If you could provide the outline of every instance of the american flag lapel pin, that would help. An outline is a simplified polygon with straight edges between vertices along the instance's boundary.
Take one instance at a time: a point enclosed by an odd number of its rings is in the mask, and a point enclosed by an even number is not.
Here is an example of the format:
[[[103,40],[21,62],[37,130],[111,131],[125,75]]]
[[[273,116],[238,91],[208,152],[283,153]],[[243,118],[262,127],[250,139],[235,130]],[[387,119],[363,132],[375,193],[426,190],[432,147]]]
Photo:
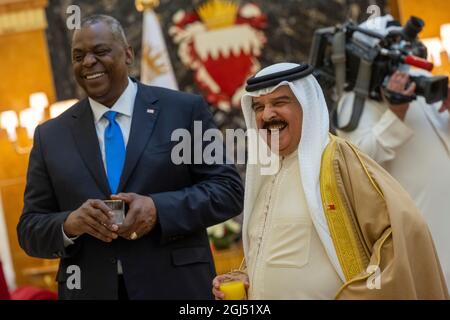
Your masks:
[[[147,108],[147,113],[152,114],[156,113],[155,112],[155,110],[150,108],[148,110]]]

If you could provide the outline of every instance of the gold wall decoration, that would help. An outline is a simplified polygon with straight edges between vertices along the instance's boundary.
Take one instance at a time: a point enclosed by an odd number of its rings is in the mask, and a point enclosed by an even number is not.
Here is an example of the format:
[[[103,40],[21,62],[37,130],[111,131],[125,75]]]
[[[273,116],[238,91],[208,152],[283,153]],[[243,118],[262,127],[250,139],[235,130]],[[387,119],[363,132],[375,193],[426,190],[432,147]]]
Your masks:
[[[44,29],[47,27],[47,23],[44,10],[42,9],[33,9],[16,12],[12,12],[0,14],[0,36],[8,34],[15,33],[37,30]]]
[[[55,100],[55,92],[45,30],[47,26],[45,11],[47,0],[0,0],[0,70],[2,70],[2,79],[7,81],[0,81],[0,112],[11,110],[19,112],[29,107],[29,96],[35,92],[45,92],[51,105]],[[28,284],[32,282],[24,271],[31,267],[41,267],[47,265],[42,260],[29,257],[19,246],[16,233],[16,228],[23,206],[23,199],[29,155],[17,153],[8,138],[7,131],[0,129],[0,196],[2,200],[12,260],[15,272],[17,285]],[[18,128],[18,141],[21,146],[28,145],[32,143],[23,128]]]

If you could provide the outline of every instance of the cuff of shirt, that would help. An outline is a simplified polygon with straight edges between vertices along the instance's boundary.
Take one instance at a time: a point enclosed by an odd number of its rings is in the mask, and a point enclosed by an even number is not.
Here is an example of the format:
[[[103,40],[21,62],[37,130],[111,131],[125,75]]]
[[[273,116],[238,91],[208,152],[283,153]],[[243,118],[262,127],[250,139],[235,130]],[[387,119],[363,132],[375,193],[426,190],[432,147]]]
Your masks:
[[[74,242],[78,237],[78,236],[70,238],[65,234],[64,229],[62,224],[62,231],[64,243],[64,247],[67,248],[69,246],[74,244]]]
[[[377,123],[373,128],[373,132],[379,143],[385,147],[391,149],[397,148],[405,143],[414,135],[414,131],[409,127],[401,120],[388,108]]]

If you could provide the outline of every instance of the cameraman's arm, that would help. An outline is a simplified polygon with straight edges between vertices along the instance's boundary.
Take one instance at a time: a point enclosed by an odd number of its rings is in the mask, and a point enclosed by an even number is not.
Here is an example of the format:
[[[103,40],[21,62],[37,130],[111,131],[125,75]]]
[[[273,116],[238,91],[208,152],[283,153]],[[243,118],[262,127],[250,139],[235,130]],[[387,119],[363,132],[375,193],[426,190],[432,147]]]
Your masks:
[[[409,140],[413,134],[413,130],[406,125],[397,115],[393,113],[387,104],[366,98],[365,106],[358,125],[354,131],[346,132],[338,130],[337,134],[355,144],[360,149],[372,158],[379,163],[386,162],[395,158],[397,149]],[[341,99],[338,107],[339,121],[340,126],[347,124],[350,117],[353,106],[354,96],[354,92],[348,92]]]

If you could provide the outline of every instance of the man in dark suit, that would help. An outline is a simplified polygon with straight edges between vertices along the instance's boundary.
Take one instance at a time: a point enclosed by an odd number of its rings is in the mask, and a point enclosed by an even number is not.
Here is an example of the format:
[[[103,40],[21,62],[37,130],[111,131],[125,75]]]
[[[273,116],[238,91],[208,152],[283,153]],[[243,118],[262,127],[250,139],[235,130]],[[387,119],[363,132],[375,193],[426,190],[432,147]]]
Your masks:
[[[212,299],[210,285],[215,273],[206,228],[235,216],[242,211],[243,189],[239,175],[232,164],[187,164],[175,165],[171,159],[171,149],[177,143],[171,141],[172,131],[184,128],[193,134],[194,121],[201,121],[203,131],[216,127],[202,97],[161,88],[146,86],[128,77],[128,65],[133,61],[133,52],[127,41],[119,22],[112,17],[97,15],[83,20],[81,29],[74,33],[72,45],[72,60],[75,77],[88,96],[60,116],[37,127],[29,164],[23,212],[17,228],[20,245],[31,256],[43,258],[62,258],[57,276],[60,299]],[[102,200],[113,198],[125,201],[128,210],[123,224],[114,223],[110,209]]]

